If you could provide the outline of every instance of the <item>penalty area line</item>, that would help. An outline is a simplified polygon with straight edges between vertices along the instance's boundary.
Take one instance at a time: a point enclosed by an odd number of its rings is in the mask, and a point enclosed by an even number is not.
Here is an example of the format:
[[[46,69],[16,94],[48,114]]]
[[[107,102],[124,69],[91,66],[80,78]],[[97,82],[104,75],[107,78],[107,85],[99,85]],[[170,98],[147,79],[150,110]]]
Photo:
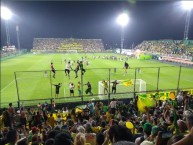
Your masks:
[[[2,92],[12,84],[15,80],[12,81],[6,86],[2,89],[1,90],[0,92]]]

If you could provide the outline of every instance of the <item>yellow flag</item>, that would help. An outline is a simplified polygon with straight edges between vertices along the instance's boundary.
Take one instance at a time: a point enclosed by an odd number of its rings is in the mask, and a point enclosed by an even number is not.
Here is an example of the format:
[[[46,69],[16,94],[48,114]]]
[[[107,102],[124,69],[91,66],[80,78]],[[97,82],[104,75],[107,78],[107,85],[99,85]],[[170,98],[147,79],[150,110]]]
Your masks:
[[[130,86],[133,85],[133,81],[131,80],[124,80],[123,82],[122,80],[122,85],[126,86]]]

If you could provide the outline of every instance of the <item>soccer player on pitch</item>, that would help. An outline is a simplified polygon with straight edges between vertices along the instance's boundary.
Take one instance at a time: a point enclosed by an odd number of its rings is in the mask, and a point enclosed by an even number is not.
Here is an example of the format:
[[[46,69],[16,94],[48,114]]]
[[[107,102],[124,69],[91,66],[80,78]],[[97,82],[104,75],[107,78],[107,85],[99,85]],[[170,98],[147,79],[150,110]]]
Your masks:
[[[51,70],[53,73],[53,78],[55,78],[55,73],[56,73],[52,62],[51,64],[50,68],[51,66]]]

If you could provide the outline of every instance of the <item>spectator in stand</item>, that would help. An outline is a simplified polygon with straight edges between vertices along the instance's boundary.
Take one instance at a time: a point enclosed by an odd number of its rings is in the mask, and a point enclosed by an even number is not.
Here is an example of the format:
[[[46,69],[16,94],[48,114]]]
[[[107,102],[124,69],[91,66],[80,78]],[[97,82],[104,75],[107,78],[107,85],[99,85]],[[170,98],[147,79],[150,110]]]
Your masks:
[[[133,136],[130,130],[123,126],[115,125],[111,127],[110,127],[109,131],[106,132],[106,136],[105,141],[103,144],[104,145],[108,145],[109,139],[110,141],[113,145],[120,145],[118,144],[127,145],[135,145],[135,144],[131,142],[133,138]]]
[[[63,118],[62,120],[61,115],[58,115],[56,121],[56,125],[61,129],[63,125]]]
[[[27,121],[26,118],[26,113],[23,108],[22,106],[20,113],[21,115],[21,125],[24,125],[25,127],[25,129],[27,129],[26,126]]]
[[[32,123],[33,118],[32,117],[33,113],[32,113],[30,108],[28,108],[27,111],[27,120],[29,127],[29,129],[31,129]]]
[[[115,115],[116,109],[116,107],[117,101],[113,98],[109,105],[111,112],[111,114]]]
[[[65,143],[65,145],[73,145],[73,140],[71,136],[68,132],[62,132],[58,134],[57,134],[55,138],[55,142],[54,145],[61,145]]]
[[[4,124],[5,127],[10,127],[11,129],[11,118],[9,114],[8,109],[7,111],[4,107],[3,111],[4,110],[2,114],[2,120]]]
[[[90,145],[95,145],[96,143],[96,135],[97,134],[93,133],[91,124],[89,123],[87,123],[84,125],[85,129],[85,133],[86,131],[85,135],[86,139],[86,143],[90,143]]]
[[[81,133],[79,133],[75,136],[74,145],[85,145],[86,141],[85,134]]]
[[[7,138],[8,145],[15,145],[18,139],[18,134],[16,130],[10,130],[7,134],[6,138]]]
[[[9,103],[9,106],[8,111],[11,123],[11,126],[9,127],[13,127],[13,124],[14,120],[13,120],[15,112],[14,108],[12,107],[12,103]]]
[[[52,112],[48,118],[48,123],[52,126],[50,127],[54,128],[54,124],[55,122]]]

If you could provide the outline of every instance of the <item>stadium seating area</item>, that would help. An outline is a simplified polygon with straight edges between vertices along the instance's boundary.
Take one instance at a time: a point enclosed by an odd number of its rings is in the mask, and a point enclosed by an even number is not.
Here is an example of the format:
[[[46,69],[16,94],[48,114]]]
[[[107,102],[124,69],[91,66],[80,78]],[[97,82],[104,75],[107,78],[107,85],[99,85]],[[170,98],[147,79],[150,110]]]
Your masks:
[[[145,107],[141,112],[140,105],[140,98],[138,97],[129,103],[127,104],[122,101],[118,101],[113,98],[107,107],[101,102],[94,102],[90,101],[84,106],[79,106],[79,108],[72,108],[68,110],[65,106],[60,110],[55,111],[55,104],[50,105],[48,104],[38,104],[36,109],[24,108],[26,109],[15,110],[10,103],[8,108],[4,110],[0,119],[0,145],[8,144],[26,145],[30,144],[35,145],[45,144],[46,145],[107,145],[161,145],[165,144],[172,145],[190,145],[193,141],[193,113],[192,109],[193,99],[187,92],[181,92],[177,95],[176,100],[164,100],[166,101],[156,100],[153,96],[152,100],[154,105],[151,107]],[[51,111],[47,112],[47,108],[51,105]]]
[[[47,51],[54,52],[69,52],[73,50],[75,50],[78,52],[100,52],[104,50],[104,46],[102,40],[100,39],[82,39],[64,38],[34,38],[33,44],[33,48],[32,51],[35,52],[43,52]]]
[[[162,55],[178,56],[185,58],[192,57],[193,47],[192,45],[189,45],[185,44],[183,40],[160,40],[156,41],[144,41],[140,44],[135,47],[135,49],[140,49],[140,50],[152,53],[158,53]],[[192,43],[191,40],[190,43]]]
[[[1,53],[1,58],[4,57],[16,54],[16,51],[14,50],[2,50]]]
[[[5,46],[0,50],[1,54],[1,58],[4,57],[11,56],[9,55],[14,55],[18,52],[17,51],[14,45],[8,47],[6,46]]]

